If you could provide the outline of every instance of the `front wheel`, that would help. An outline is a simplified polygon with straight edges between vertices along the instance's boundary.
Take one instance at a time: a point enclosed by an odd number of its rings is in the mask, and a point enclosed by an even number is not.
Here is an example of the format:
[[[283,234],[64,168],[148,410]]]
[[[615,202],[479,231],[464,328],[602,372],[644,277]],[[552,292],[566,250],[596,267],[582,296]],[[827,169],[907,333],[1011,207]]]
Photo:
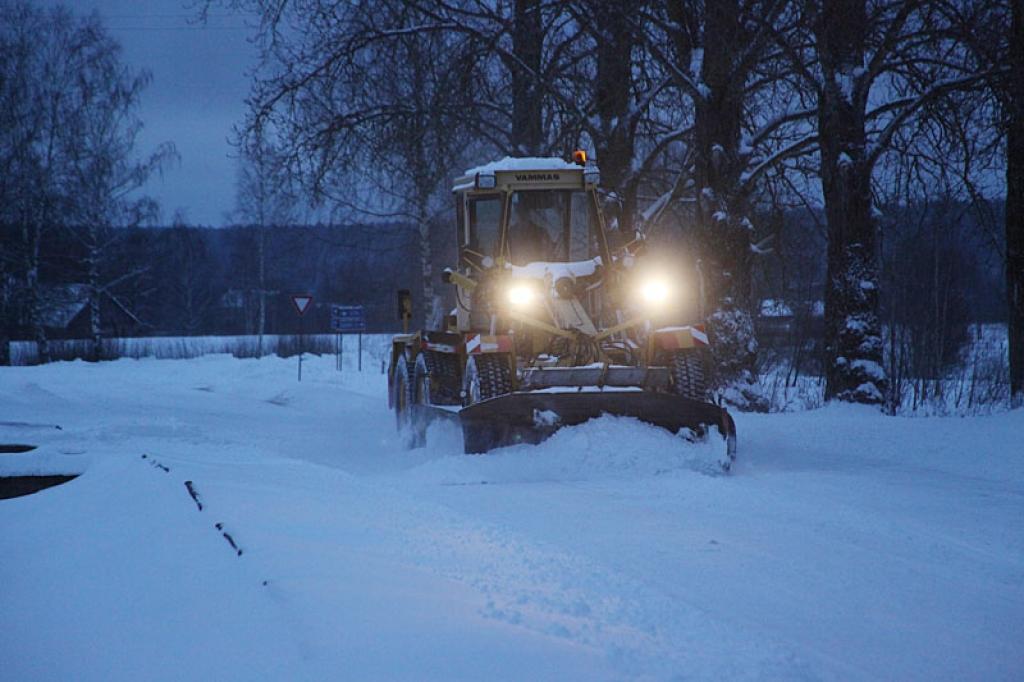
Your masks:
[[[468,406],[512,392],[512,370],[509,358],[506,354],[482,354],[469,357],[463,379],[463,405]],[[463,422],[464,453],[469,454],[483,454],[505,440],[505,428],[499,425]]]
[[[708,401],[707,378],[707,366],[702,352],[694,347],[675,351],[671,355],[672,391],[676,394],[692,400],[704,402]]]
[[[508,356],[502,353],[473,355],[468,358],[463,381],[463,404],[467,406],[495,397],[512,392],[511,366]]]

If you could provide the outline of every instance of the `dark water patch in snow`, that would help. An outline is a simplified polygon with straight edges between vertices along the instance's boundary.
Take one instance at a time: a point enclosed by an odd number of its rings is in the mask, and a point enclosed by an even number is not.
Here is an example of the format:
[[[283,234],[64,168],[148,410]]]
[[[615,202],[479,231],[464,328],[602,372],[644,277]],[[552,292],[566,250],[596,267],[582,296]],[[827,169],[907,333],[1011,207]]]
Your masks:
[[[34,450],[38,446],[25,444],[0,444],[0,454],[20,454]]]
[[[18,476],[0,477],[0,499],[7,499],[25,496],[62,484],[74,479],[78,475],[48,475],[46,476]]]
[[[13,421],[0,421],[0,427],[31,428],[51,429],[62,430],[61,426],[53,424],[48,424]]]

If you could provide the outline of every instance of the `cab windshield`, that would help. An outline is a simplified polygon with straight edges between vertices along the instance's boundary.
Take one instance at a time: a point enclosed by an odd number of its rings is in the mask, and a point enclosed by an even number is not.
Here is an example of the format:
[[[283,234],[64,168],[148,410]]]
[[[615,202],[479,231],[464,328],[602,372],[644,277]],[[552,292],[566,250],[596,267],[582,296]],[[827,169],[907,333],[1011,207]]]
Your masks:
[[[521,266],[534,262],[566,262],[586,260],[598,255],[597,223],[594,213],[592,200],[585,191],[561,190],[516,191],[511,198],[507,245],[509,261],[514,265]]]

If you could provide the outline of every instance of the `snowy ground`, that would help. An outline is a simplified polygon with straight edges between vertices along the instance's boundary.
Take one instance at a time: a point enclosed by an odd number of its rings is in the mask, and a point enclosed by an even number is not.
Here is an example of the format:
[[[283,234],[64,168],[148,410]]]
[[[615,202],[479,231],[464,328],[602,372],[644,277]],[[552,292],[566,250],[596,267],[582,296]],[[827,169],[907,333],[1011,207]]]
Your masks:
[[[85,472],[71,483],[0,503],[0,676],[11,680],[502,679],[643,679],[1010,680],[1024,676],[1024,411],[971,419],[903,419],[842,407],[786,415],[737,415],[741,450],[732,476],[711,475],[708,451],[636,422],[607,418],[561,432],[541,446],[518,446],[480,457],[461,456],[460,434],[449,424],[430,429],[428,448],[407,453],[397,446],[380,371],[336,372],[333,358],[312,359],[297,384],[294,359],[239,360],[210,356],[191,360],[127,360],[0,369],[0,443],[38,443],[35,455],[0,455],[0,473]],[[204,509],[190,497],[183,482],[191,480]],[[221,533],[227,532],[243,552],[239,557]]]

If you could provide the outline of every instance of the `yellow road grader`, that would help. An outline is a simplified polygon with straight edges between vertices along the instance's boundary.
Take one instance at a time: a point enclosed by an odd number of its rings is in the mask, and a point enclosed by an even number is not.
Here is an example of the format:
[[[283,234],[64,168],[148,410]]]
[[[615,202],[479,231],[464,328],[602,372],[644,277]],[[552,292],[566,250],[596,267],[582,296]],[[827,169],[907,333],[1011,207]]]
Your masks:
[[[680,282],[668,269],[658,269],[646,255],[644,236],[638,232],[627,235],[606,227],[598,194],[599,172],[577,151],[572,163],[556,158],[509,158],[469,170],[453,184],[457,215],[458,264],[443,271],[443,280],[454,287],[456,306],[441,329],[404,333],[393,338],[389,371],[389,406],[395,411],[398,428],[408,447],[422,446],[429,421],[440,416],[456,417],[462,427],[465,453],[480,453],[512,443],[538,443],[559,428],[578,424],[605,414],[635,418],[692,439],[721,438],[725,446],[720,462],[727,471],[736,455],[735,425],[727,410],[711,401],[708,392],[708,339],[701,324],[678,325]],[[412,306],[401,301],[407,319]]]

